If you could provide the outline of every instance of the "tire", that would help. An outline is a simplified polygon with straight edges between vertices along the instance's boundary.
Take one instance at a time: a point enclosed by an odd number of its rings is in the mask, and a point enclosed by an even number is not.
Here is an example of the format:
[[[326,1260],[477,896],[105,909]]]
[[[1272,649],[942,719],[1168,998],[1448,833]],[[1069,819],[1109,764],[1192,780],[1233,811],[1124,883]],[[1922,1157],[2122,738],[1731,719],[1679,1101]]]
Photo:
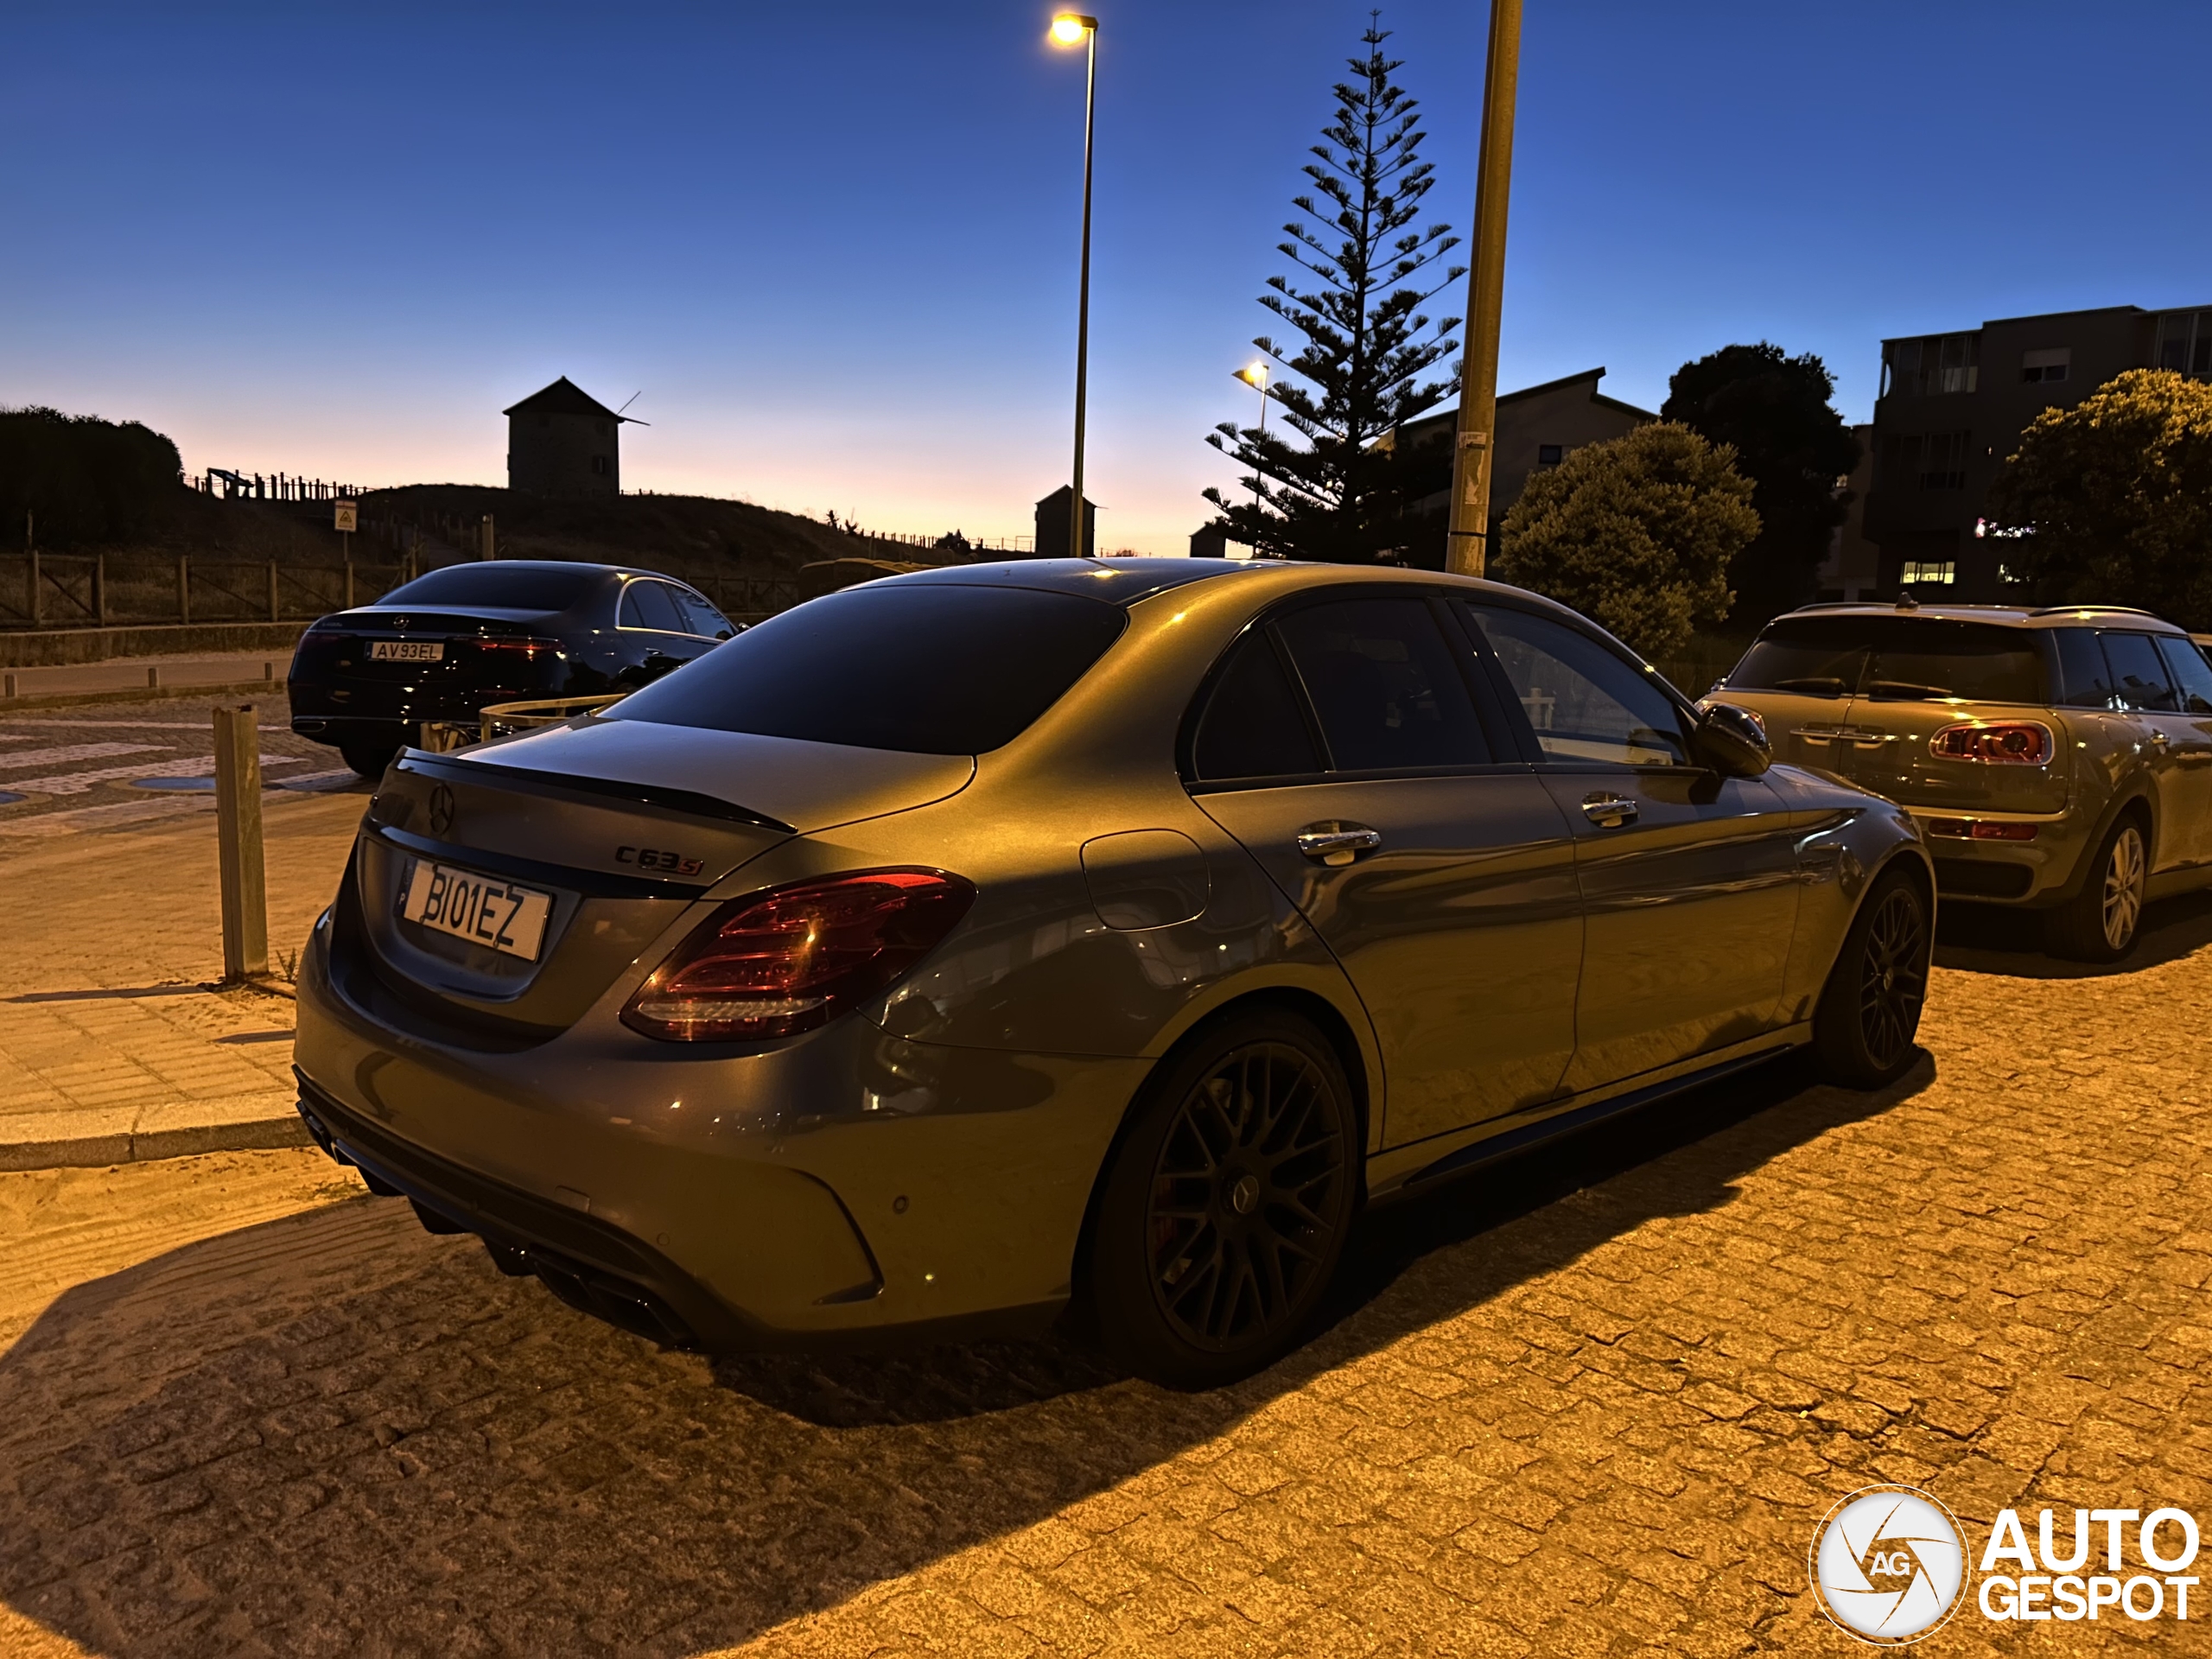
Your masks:
[[[1877,880],[1855,914],[1821,997],[1814,1018],[1814,1046],[1823,1071],[1831,1081],[1859,1090],[1878,1088],[1894,1081],[1912,1067],[1919,1053],[1914,1039],[1925,997],[1932,944],[1930,906],[1923,889],[1904,871],[1893,870]]]
[[[380,779],[397,753],[397,748],[367,744],[340,745],[340,753],[347,766],[362,778],[372,780]]]
[[[1360,1147],[1351,1089],[1334,1048],[1308,1023],[1272,1010],[1229,1019],[1164,1061],[1142,1093],[1109,1165],[1089,1244],[1087,1287],[1098,1338],[1115,1363],[1170,1389],[1198,1389],[1229,1383],[1261,1370],[1301,1341],[1335,1272],[1357,1207]]]
[[[2139,928],[2148,875],[2148,842],[2141,821],[2131,814],[2120,818],[2101,842],[2077,893],[2049,914],[2046,927],[2046,947],[2056,956],[2088,963],[2112,963],[2126,956],[2133,945]]]

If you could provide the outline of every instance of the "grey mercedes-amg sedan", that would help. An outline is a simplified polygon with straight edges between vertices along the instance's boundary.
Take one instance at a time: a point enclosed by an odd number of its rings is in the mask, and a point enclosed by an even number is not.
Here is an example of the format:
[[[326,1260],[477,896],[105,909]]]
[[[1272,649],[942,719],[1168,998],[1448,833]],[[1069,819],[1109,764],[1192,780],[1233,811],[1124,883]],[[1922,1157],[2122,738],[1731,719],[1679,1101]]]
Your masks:
[[[861,1344],[1038,1331],[1070,1309],[1122,1365],[1175,1386],[1206,1386],[1257,1369],[1300,1338],[1361,1207],[1804,1045],[1837,1082],[1874,1087],[1910,1065],[1934,923],[1931,866],[1908,813],[1827,775],[1770,765],[1758,720],[1725,705],[1700,713],[1627,650],[1572,612],[1515,588],[1432,575],[1331,565],[1120,559],[1024,562],[914,573],[820,598],[755,627],[599,715],[447,754],[405,752],[381,780],[339,893],[303,956],[296,1048],[303,1116],[320,1143],[438,1230],[478,1234],[499,1267],[658,1341],[705,1348]]]

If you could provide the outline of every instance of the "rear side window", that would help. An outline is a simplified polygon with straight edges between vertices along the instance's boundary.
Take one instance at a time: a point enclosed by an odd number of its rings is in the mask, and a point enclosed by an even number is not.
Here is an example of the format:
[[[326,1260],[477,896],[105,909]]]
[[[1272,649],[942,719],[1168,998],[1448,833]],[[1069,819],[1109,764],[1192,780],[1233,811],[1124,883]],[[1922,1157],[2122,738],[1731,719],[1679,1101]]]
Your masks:
[[[2176,689],[2178,710],[2192,715],[2212,715],[2212,666],[2192,640],[2169,636],[2158,636],[2157,644],[2169,671],[2169,680]]]
[[[2149,634],[2106,631],[2099,635],[2119,697],[2126,708],[2149,712],[2173,712],[2177,708],[2176,696],[2153,639]]]
[[[493,562],[451,567],[429,573],[389,593],[378,603],[387,607],[395,604],[471,607],[550,612],[565,610],[584,597],[603,579],[599,572],[586,569],[570,570],[523,568]]]
[[[1125,628],[1122,608],[1083,597],[1029,589],[896,583],[864,585],[808,602],[761,623],[615,705],[609,717],[793,738],[840,745],[940,754],[978,753],[1000,747],[1019,735],[1087,672]]]
[[[1266,633],[1255,629],[1239,642],[1211,693],[1197,728],[1192,754],[1192,772],[1198,781],[1217,781],[1311,775],[1323,770],[1297,696]]]
[[[2090,708],[2110,708],[2116,695],[2102,650],[2094,632],[2084,628],[2066,628],[2052,632],[2063,685],[2060,700],[2063,706]]]
[[[1984,624],[1904,616],[1815,616],[1783,619],[1768,626],[1726,679],[1730,689],[1789,691],[1816,696],[1863,695],[1878,700],[1965,699],[2042,704],[2048,700],[2042,653],[2031,632]]]
[[[1548,619],[1503,607],[1468,606],[1506,674],[1546,760],[1556,764],[1592,763],[1640,766],[1688,764],[1688,747],[1681,709],[1648,677],[1580,632]]]
[[[1326,603],[1294,611],[1276,625],[1313,708],[1333,771],[1385,771],[1487,764],[1491,758],[1471,693],[1433,614],[1421,601],[1378,599]]]
[[[618,616],[620,627],[674,632],[690,632],[678,610],[671,590],[664,582],[640,580],[628,582],[625,588]]]

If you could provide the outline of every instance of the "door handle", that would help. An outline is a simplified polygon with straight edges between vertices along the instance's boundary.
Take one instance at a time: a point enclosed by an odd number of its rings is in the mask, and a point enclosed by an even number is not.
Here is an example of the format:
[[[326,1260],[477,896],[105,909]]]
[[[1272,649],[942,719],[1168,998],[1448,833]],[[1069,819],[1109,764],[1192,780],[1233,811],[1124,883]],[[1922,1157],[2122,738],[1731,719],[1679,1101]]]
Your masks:
[[[2153,747],[2163,752],[2169,747],[2171,740],[2168,734],[2162,730],[2154,730],[2149,741]]]
[[[1590,821],[1599,827],[1616,828],[1635,821],[1638,815],[1638,806],[1633,800],[1617,795],[1602,793],[1591,795],[1581,803],[1581,810]]]
[[[1340,825],[1333,826],[1317,826],[1298,832],[1294,839],[1299,850],[1307,857],[1334,868],[1351,864],[1361,852],[1374,850],[1381,846],[1382,838],[1378,831],[1364,826]]]

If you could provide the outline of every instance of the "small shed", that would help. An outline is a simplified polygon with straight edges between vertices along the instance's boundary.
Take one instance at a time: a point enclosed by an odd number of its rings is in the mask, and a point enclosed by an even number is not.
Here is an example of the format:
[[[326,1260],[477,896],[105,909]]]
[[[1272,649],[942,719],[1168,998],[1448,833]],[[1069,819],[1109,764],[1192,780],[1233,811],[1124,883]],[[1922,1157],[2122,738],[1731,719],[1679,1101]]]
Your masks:
[[[1038,557],[1069,557],[1071,486],[1064,485],[1035,504],[1033,554]],[[1084,534],[1080,556],[1095,556],[1096,505],[1085,499],[1084,505]]]
[[[619,429],[628,419],[595,400],[564,376],[504,411],[510,423],[507,467],[510,489],[548,498],[573,499],[612,499],[620,495]]]

